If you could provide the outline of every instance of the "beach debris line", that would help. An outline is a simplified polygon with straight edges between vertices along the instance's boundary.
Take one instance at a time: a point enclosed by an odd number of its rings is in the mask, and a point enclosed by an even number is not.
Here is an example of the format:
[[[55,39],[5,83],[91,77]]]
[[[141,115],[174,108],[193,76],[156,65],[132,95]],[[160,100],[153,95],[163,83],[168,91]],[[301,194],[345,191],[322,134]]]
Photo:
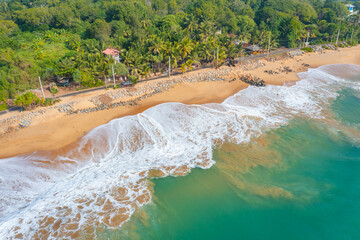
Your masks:
[[[264,72],[269,74],[271,75],[276,74],[280,74],[282,72],[288,74],[289,72],[293,72],[293,71],[289,66],[285,66],[282,68],[281,66],[278,70],[277,68],[277,72],[276,70],[265,70]]]
[[[249,84],[253,86],[262,87],[266,86],[264,80],[261,79],[250,74],[246,74],[246,75],[239,76],[239,79],[245,83]]]

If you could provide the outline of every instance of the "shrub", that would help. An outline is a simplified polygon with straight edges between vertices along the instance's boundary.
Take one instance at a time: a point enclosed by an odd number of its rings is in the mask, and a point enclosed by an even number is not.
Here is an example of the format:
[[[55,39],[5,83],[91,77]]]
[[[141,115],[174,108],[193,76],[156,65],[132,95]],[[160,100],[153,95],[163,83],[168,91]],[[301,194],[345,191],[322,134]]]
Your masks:
[[[77,68],[72,75],[73,81],[75,84],[80,84],[81,80],[81,73]]]
[[[81,75],[81,85],[87,88],[91,87],[95,85],[95,80],[91,74],[84,72],[82,72]]]
[[[98,87],[99,87],[104,85],[104,81],[102,81],[98,79],[95,81],[95,85],[93,86]]]
[[[41,77],[43,79],[49,79],[53,77],[54,77],[54,69],[52,68],[46,68],[42,74]]]
[[[357,46],[358,45],[358,41],[356,40],[352,40],[351,42],[351,40],[348,42],[349,46]]]
[[[55,84],[51,86],[50,91],[54,96],[57,92],[58,94],[58,88]]]
[[[138,80],[138,76],[130,75],[129,77],[128,75],[129,81],[130,81],[134,84],[136,84]]]
[[[46,106],[50,106],[60,101],[61,100],[57,99],[56,100],[52,98],[46,98],[43,104],[41,105]]]
[[[0,111],[6,110],[7,108],[7,107],[6,103],[5,98],[0,98]]]
[[[313,49],[308,47],[305,47],[301,49],[302,51],[309,52],[313,52]]]
[[[125,64],[121,63],[119,63],[112,65],[108,65],[106,73],[108,74],[106,75],[112,75],[112,66],[114,69],[114,73],[118,75],[127,75],[129,72]]]
[[[41,101],[34,93],[30,92],[27,92],[23,94],[16,97],[15,104],[19,106],[21,106],[25,109],[29,109],[33,106],[38,104],[42,102]]]

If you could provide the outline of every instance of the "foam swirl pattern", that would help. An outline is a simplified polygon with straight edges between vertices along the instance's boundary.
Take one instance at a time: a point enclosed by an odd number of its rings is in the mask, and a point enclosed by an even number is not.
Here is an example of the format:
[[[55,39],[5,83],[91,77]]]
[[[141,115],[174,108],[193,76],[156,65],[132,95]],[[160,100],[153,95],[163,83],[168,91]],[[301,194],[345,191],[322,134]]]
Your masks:
[[[129,219],[136,209],[151,201],[152,189],[147,178],[183,175],[189,172],[191,168],[209,168],[215,163],[212,159],[212,152],[214,145],[227,141],[239,144],[245,144],[262,134],[262,132],[285,124],[294,117],[324,118],[323,109],[337,96],[337,92],[346,86],[360,91],[360,83],[350,79],[352,75],[360,74],[360,67],[356,65],[330,65],[299,74],[302,80],[291,86],[267,86],[263,88],[249,87],[230,97],[220,104],[188,105],[177,103],[166,103],[151,108],[140,114],[116,119],[91,131],[71,147],[58,151],[37,153],[0,160],[0,239],[71,239],[81,236],[95,236],[95,228],[104,228],[116,229]],[[343,79],[336,76],[339,71],[349,73],[349,78]]]

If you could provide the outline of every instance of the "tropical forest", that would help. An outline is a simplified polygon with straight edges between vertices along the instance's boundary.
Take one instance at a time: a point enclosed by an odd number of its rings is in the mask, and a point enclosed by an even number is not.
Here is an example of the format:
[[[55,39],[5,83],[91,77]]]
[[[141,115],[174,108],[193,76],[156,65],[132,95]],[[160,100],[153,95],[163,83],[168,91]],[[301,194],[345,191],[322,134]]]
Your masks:
[[[14,99],[28,89],[39,89],[39,76],[44,82],[53,80],[58,76],[69,78],[71,83],[81,89],[104,85],[104,79],[110,77],[113,71],[121,75],[128,75],[131,81],[148,78],[152,74],[161,74],[167,66],[185,71],[191,70],[194,66],[237,57],[244,55],[244,44],[259,45],[262,49],[293,48],[300,47],[306,41],[312,44],[333,43],[337,40],[345,41],[350,45],[356,45],[360,36],[359,13],[349,14],[346,4],[351,2],[313,0],[0,0],[0,103],[8,99]],[[106,48],[119,49],[119,62],[102,53]],[[356,9],[360,9],[360,1],[352,1]],[[7,107],[3,104],[1,110]]]

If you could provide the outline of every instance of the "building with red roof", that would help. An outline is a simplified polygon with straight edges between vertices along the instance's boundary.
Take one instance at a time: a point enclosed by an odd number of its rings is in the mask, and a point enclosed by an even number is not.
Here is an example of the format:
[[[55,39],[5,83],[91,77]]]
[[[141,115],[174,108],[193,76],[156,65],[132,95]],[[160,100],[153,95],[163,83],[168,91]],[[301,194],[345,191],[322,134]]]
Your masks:
[[[120,51],[115,48],[110,48],[110,47],[101,52],[105,55],[105,56],[114,58],[115,62],[119,62],[120,60],[120,59],[119,55],[121,51]]]

